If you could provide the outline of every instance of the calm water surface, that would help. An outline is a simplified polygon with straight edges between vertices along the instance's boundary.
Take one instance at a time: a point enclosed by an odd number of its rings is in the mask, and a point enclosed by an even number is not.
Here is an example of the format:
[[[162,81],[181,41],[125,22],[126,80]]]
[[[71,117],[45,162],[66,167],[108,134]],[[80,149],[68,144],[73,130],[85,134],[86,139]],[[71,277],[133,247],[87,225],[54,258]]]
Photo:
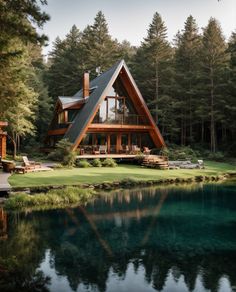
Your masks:
[[[1,212],[0,269],[0,291],[117,291],[143,292],[148,291],[177,291],[181,292],[190,291],[198,292],[203,291],[218,291],[223,292],[236,291],[236,183],[228,183],[221,185],[198,185],[174,188],[153,188],[134,190],[124,190],[107,194],[83,207],[61,210],[28,212],[16,214],[6,214]]]

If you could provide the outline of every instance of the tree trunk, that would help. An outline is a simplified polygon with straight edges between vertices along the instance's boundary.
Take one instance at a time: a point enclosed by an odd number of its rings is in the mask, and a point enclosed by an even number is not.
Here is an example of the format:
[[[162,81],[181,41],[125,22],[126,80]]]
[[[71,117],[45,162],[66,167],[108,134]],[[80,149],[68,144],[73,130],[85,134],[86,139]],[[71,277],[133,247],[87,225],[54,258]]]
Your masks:
[[[210,71],[211,87],[210,93],[211,95],[211,101],[210,112],[211,120],[210,124],[211,134],[211,152],[215,153],[216,151],[216,144],[215,129],[215,125],[214,108],[214,81],[213,74],[213,70],[211,67]]]
[[[12,136],[8,135],[8,137],[9,137],[13,144],[13,158],[15,161],[17,154],[17,145],[16,141],[14,137],[14,133],[12,133]]]
[[[159,92],[159,71],[158,60],[156,60],[155,73],[155,121],[157,125],[158,123],[158,108]]]
[[[204,121],[202,118],[201,123],[201,142],[203,145],[204,141]]]

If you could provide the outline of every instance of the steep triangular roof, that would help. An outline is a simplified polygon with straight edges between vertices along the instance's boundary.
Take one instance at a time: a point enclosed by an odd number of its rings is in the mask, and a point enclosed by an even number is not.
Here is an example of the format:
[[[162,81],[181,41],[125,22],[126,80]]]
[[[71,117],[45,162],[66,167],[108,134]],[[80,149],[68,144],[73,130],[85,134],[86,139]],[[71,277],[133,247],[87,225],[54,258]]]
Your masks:
[[[94,88],[90,95],[83,107],[79,111],[70,127],[68,129],[64,137],[66,138],[74,145],[73,148],[76,149],[82,139],[83,135],[88,127],[92,119],[95,115],[98,108],[100,104],[109,92],[120,72],[124,69],[133,88],[134,88],[135,92],[138,97],[142,107],[146,114],[149,121],[153,128],[153,133],[149,133],[155,136],[156,140],[155,144],[161,147],[165,145],[164,141],[151,115],[141,94],[127,66],[126,65],[124,60],[120,60],[122,61],[117,62],[114,66],[90,82],[90,88]],[[72,98],[76,99],[81,96],[82,90],[79,90]]]

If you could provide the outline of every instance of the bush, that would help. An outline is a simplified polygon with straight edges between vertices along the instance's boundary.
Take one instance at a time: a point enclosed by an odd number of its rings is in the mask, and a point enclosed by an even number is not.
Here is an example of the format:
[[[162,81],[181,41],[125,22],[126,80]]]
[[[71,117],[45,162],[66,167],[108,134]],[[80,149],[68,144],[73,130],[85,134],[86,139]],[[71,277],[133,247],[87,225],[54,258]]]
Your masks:
[[[140,155],[135,156],[135,159],[134,160],[136,164],[141,165],[143,162],[143,160],[145,156],[142,154]]]
[[[225,156],[223,152],[216,152],[214,153],[209,153],[208,158],[208,159],[218,161],[220,162],[225,160]]]
[[[116,167],[117,165],[114,159],[110,158],[106,158],[102,163],[102,166],[105,167]]]
[[[91,163],[93,167],[102,167],[102,163],[101,163],[100,159],[97,159],[97,158],[93,160],[92,163]]]
[[[72,143],[69,142],[68,139],[61,139],[56,145],[56,149],[48,155],[48,159],[50,159],[61,162],[62,165],[70,167],[73,167],[75,163],[76,159],[76,152],[72,151]]]
[[[191,160],[192,162],[196,162],[199,157],[201,157],[201,156],[199,152],[194,150],[188,146],[181,146],[171,145],[168,149],[168,150],[163,149],[164,153],[165,153],[164,155],[168,156],[169,160]]]
[[[163,147],[160,151],[160,155],[169,157],[170,153],[169,149],[167,147]]]
[[[87,160],[83,159],[81,160],[79,160],[77,164],[78,167],[83,168],[87,168],[92,166]]]

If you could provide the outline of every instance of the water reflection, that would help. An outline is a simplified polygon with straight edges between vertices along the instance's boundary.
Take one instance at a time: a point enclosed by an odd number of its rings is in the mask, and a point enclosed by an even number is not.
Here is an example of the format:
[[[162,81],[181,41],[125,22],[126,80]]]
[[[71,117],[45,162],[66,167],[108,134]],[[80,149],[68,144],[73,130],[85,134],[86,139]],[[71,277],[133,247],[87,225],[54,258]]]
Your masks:
[[[236,207],[235,186],[227,185],[216,185],[200,186],[196,185],[192,188],[173,188],[128,190],[104,194],[101,199],[95,200],[84,207],[78,207],[73,209],[15,214],[8,214],[8,239],[0,241],[0,291],[182,291],[232,291],[236,284]]]

